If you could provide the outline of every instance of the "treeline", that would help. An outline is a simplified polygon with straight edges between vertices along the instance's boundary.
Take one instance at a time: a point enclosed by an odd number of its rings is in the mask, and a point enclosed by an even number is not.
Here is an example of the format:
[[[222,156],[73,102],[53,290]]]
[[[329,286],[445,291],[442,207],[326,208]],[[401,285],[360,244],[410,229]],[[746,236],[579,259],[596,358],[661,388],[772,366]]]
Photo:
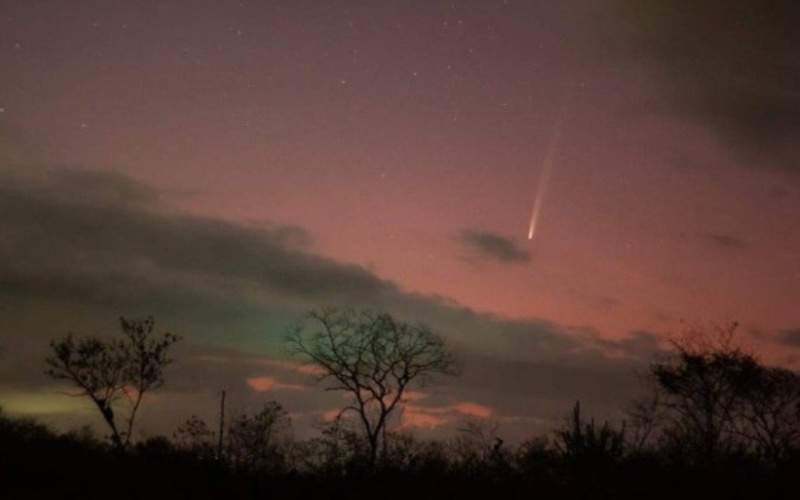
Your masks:
[[[134,440],[128,430],[120,430],[113,410],[126,386],[137,382],[136,371],[100,370],[99,358],[132,361],[155,360],[162,369],[169,361],[165,350],[176,337],[151,338],[153,323],[122,322],[124,332],[135,342],[116,344],[117,356],[84,357],[78,354],[105,352],[97,343],[69,338],[61,359],[51,358],[50,367],[62,376],[79,375],[111,431],[110,438],[100,438],[87,430],[58,434],[34,421],[0,416],[0,498],[28,498],[57,493],[66,498],[258,498],[262,497],[423,498],[676,498],[701,495],[710,498],[751,498],[790,494],[796,487],[800,461],[800,376],[790,370],[767,366],[734,342],[737,324],[716,325],[709,330],[690,329],[672,343],[671,353],[653,362],[645,376],[649,389],[628,407],[619,422],[596,422],[577,402],[556,430],[514,446],[505,442],[489,420],[465,420],[454,438],[444,441],[421,440],[390,425],[394,401],[402,406],[404,388],[414,380],[414,367],[435,366],[441,374],[458,372],[442,341],[424,327],[404,324],[388,315],[327,310],[314,316],[323,327],[308,336],[296,330],[289,340],[319,368],[319,381],[354,398],[335,420],[319,423],[316,437],[302,441],[294,440],[288,413],[279,403],[270,400],[255,414],[230,415],[221,422],[206,422],[193,415],[170,436]],[[113,373],[117,394],[89,374]],[[163,383],[163,372],[153,369],[148,384],[137,387],[157,387]],[[134,392],[133,407],[137,409],[141,392]],[[55,353],[66,341],[53,343]],[[156,348],[157,356],[146,354]]]
[[[421,441],[406,433],[388,433],[386,449],[375,464],[370,463],[368,443],[340,420],[324,424],[318,437],[304,441],[292,441],[285,411],[271,401],[259,413],[232,418],[221,456],[216,434],[197,418],[191,418],[171,436],[150,437],[136,442],[123,454],[111,443],[86,429],[59,434],[30,419],[16,419],[0,414],[0,498],[326,498],[531,498],[636,498],[661,499],[703,496],[710,498],[756,498],[787,494],[796,488],[800,456],[793,448],[776,463],[745,448],[721,450],[713,461],[701,461],[685,447],[676,450],[671,444],[638,448],[624,429],[584,419],[578,405],[564,426],[550,435],[537,437],[514,447],[505,443],[490,424],[472,421],[449,441]]]

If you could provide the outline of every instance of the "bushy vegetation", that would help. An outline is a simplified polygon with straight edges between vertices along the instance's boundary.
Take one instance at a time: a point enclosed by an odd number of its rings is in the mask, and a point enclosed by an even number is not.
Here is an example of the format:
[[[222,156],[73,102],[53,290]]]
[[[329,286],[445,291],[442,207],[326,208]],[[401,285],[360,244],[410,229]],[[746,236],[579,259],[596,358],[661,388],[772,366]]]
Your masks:
[[[689,331],[687,337],[674,341],[672,354],[651,364],[648,376],[653,390],[632,405],[624,422],[595,422],[578,403],[554,432],[512,446],[503,441],[498,427],[481,418],[465,421],[454,438],[446,441],[421,441],[406,432],[382,430],[379,448],[362,419],[341,417],[319,424],[316,438],[300,441],[293,439],[289,414],[275,401],[266,402],[256,414],[230,415],[220,428],[193,415],[169,437],[152,437],[122,447],[112,438],[100,438],[87,429],[59,434],[32,420],[0,415],[0,498],[34,498],[57,495],[63,498],[347,498],[581,498],[660,499],[703,496],[710,498],[766,498],[784,496],[793,490],[800,464],[800,377],[791,371],[766,366],[733,343],[734,323],[710,332]],[[371,355],[387,352],[385,346],[372,346]]]
[[[31,420],[11,418],[0,414],[0,498],[43,498],[57,495],[62,498],[269,498],[409,498],[530,498],[673,498],[702,494],[712,498],[744,498],[765,497],[791,491],[800,462],[795,450],[777,462],[761,460],[757,454],[722,455],[715,464],[701,464],[658,448],[634,452],[620,441],[620,430],[584,421],[577,411],[570,422],[552,436],[537,437],[518,446],[508,446],[489,429],[472,427],[451,441],[420,441],[407,434],[392,433],[387,436],[387,453],[372,467],[368,443],[338,420],[324,425],[318,438],[294,443],[277,439],[285,429],[269,427],[272,419],[257,415],[241,417],[243,422],[256,422],[247,434],[254,440],[242,444],[243,449],[229,448],[219,457],[213,439],[186,440],[179,431],[174,438],[154,437],[139,441],[124,452],[87,430],[59,434]]]

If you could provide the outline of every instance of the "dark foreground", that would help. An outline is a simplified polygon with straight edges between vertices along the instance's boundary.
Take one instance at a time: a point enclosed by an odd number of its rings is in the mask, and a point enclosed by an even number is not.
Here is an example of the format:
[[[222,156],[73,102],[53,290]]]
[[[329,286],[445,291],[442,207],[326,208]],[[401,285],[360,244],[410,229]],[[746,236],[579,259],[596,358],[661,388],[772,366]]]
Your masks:
[[[0,418],[0,498],[96,498],[101,499],[154,498],[276,498],[286,499],[317,498],[377,499],[472,498],[606,498],[625,499],[722,498],[726,499],[787,498],[800,484],[800,460],[794,457],[771,467],[746,456],[728,457],[706,465],[690,464],[685,460],[654,453],[638,453],[612,459],[605,457],[586,457],[580,460],[566,460],[543,447],[532,447],[513,455],[488,455],[478,461],[453,463],[441,458],[421,457],[407,461],[401,466],[387,464],[370,473],[357,466],[325,471],[301,471],[290,468],[270,472],[241,470],[177,447],[165,438],[150,439],[123,455],[85,433],[57,434],[34,422]]]

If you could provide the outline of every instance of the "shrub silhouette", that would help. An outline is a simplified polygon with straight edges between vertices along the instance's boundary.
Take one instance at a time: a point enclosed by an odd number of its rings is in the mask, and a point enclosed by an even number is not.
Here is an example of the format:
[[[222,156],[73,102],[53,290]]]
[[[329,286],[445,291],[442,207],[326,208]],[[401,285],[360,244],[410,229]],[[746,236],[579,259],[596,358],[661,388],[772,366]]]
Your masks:
[[[602,426],[596,426],[594,418],[585,423],[581,414],[580,402],[576,402],[570,417],[564,427],[556,432],[555,446],[563,460],[572,465],[584,468],[601,466],[619,460],[623,455],[625,439],[624,427],[622,430],[614,430],[608,422],[604,422]]]
[[[375,462],[371,443],[356,419],[340,418],[317,424],[318,436],[299,442],[293,440],[289,416],[278,402],[266,402],[258,413],[234,415],[224,428],[223,453],[218,452],[219,437],[200,417],[192,416],[168,439],[158,435],[132,442],[122,454],[117,442],[99,439],[87,428],[60,434],[32,419],[11,417],[0,411],[0,498],[78,497],[85,498],[319,498],[438,498],[559,498],[669,499],[685,497],[729,498],[784,498],[796,491],[796,472],[800,466],[798,374],[766,365],[730,341],[735,327],[719,327],[709,339],[694,335],[692,342],[675,341],[671,355],[650,365],[649,380],[654,388],[633,411],[630,425],[597,422],[584,414],[578,401],[562,427],[517,445],[502,440],[500,427],[486,419],[465,420],[458,435],[448,441],[420,441],[404,430],[382,432],[380,458]],[[94,343],[72,340],[72,349]],[[96,360],[87,366],[106,366]],[[29,477],[48,478],[30,482]]]

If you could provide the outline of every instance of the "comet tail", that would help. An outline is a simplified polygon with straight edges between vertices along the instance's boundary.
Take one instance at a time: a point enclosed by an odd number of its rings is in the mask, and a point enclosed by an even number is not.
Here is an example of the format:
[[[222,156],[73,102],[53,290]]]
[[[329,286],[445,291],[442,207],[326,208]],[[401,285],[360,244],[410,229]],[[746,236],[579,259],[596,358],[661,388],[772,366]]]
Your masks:
[[[561,134],[561,126],[563,111],[557,119],[552,136],[545,155],[542,171],[535,195],[529,228],[528,239],[532,240],[536,231],[537,225],[550,177],[554,166],[554,162]]]

